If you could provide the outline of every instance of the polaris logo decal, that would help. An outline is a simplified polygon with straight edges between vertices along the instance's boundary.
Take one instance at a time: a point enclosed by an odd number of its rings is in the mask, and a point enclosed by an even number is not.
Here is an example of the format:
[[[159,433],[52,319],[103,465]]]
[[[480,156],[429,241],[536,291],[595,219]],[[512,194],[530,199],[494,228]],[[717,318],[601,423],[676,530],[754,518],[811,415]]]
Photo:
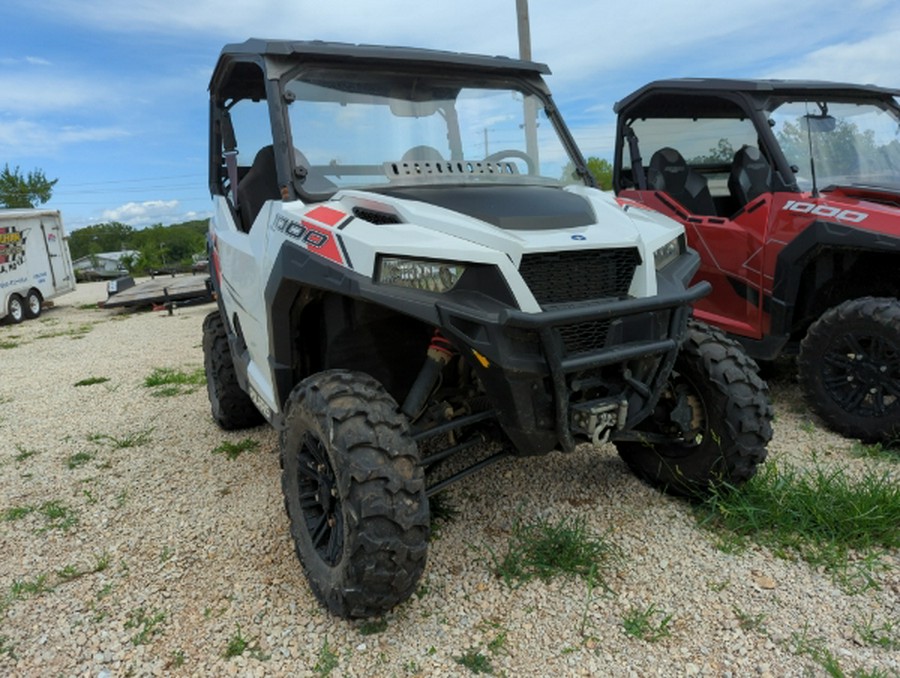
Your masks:
[[[280,232],[297,241],[309,251],[344,266],[349,266],[349,261],[343,252],[344,248],[339,246],[339,239],[324,228],[316,226],[306,221],[299,222],[291,220],[283,215],[278,215],[272,225],[273,230]]]
[[[806,214],[810,214],[830,218],[835,218],[841,221],[853,223],[859,223],[865,220],[869,215],[866,213],[852,210],[848,210],[826,205],[817,205],[813,203],[790,200],[786,202],[783,209],[789,211]]]

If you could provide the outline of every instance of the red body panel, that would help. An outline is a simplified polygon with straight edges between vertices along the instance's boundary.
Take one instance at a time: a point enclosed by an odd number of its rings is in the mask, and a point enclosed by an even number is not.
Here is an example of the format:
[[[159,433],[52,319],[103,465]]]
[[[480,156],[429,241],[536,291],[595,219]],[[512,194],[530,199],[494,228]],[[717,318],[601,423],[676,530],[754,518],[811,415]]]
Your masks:
[[[771,193],[760,196],[731,218],[711,217],[690,214],[668,196],[656,191],[623,190],[619,195],[666,214],[684,225],[690,246],[699,252],[702,264],[694,280],[708,280],[714,291],[696,304],[695,315],[736,335],[759,340],[771,330],[771,319],[763,300],[772,297],[779,257],[784,248],[814,223],[823,222],[884,234],[892,238],[900,238],[900,207],[895,196],[866,189],[842,189],[821,193],[816,199],[809,193]]]

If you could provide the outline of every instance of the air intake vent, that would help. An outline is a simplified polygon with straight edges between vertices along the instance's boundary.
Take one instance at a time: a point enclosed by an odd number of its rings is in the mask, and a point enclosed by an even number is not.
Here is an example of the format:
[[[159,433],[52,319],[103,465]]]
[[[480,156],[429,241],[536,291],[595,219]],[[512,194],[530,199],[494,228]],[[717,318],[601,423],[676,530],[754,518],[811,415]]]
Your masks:
[[[519,270],[529,288],[541,306],[570,303],[605,298],[626,298],[635,270],[640,261],[640,256],[636,248],[612,250],[585,250],[545,253],[524,254]]]
[[[392,213],[383,212],[358,206],[353,208],[352,212],[355,217],[376,225],[396,224],[401,223],[400,217]]]

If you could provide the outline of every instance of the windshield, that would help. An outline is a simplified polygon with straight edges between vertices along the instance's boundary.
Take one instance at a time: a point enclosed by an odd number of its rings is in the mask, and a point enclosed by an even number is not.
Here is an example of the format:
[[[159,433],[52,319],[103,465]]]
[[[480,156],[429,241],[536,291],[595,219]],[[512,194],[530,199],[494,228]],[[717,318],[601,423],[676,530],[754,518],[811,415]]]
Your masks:
[[[284,86],[296,162],[308,171],[302,188],[309,193],[332,192],[339,188],[373,188],[386,185],[429,183],[572,183],[578,181],[573,164],[551,121],[545,115],[542,102],[514,79],[458,78],[448,76],[338,70],[334,68],[305,68]]]
[[[770,114],[773,130],[789,164],[795,166],[798,185],[801,190],[808,190],[812,187],[811,152],[814,159],[816,185],[820,188],[836,185],[862,184],[900,188],[900,126],[896,112],[872,103],[850,103],[831,101],[792,101],[779,104]]]

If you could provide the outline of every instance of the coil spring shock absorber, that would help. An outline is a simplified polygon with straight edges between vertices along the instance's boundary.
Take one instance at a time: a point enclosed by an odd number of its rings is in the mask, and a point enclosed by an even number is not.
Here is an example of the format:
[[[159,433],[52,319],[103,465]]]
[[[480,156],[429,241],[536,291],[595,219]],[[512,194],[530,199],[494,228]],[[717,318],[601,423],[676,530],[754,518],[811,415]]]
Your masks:
[[[421,413],[425,406],[428,398],[436,386],[440,378],[443,367],[450,361],[455,352],[449,341],[436,328],[426,353],[426,359],[400,410],[412,421]]]

